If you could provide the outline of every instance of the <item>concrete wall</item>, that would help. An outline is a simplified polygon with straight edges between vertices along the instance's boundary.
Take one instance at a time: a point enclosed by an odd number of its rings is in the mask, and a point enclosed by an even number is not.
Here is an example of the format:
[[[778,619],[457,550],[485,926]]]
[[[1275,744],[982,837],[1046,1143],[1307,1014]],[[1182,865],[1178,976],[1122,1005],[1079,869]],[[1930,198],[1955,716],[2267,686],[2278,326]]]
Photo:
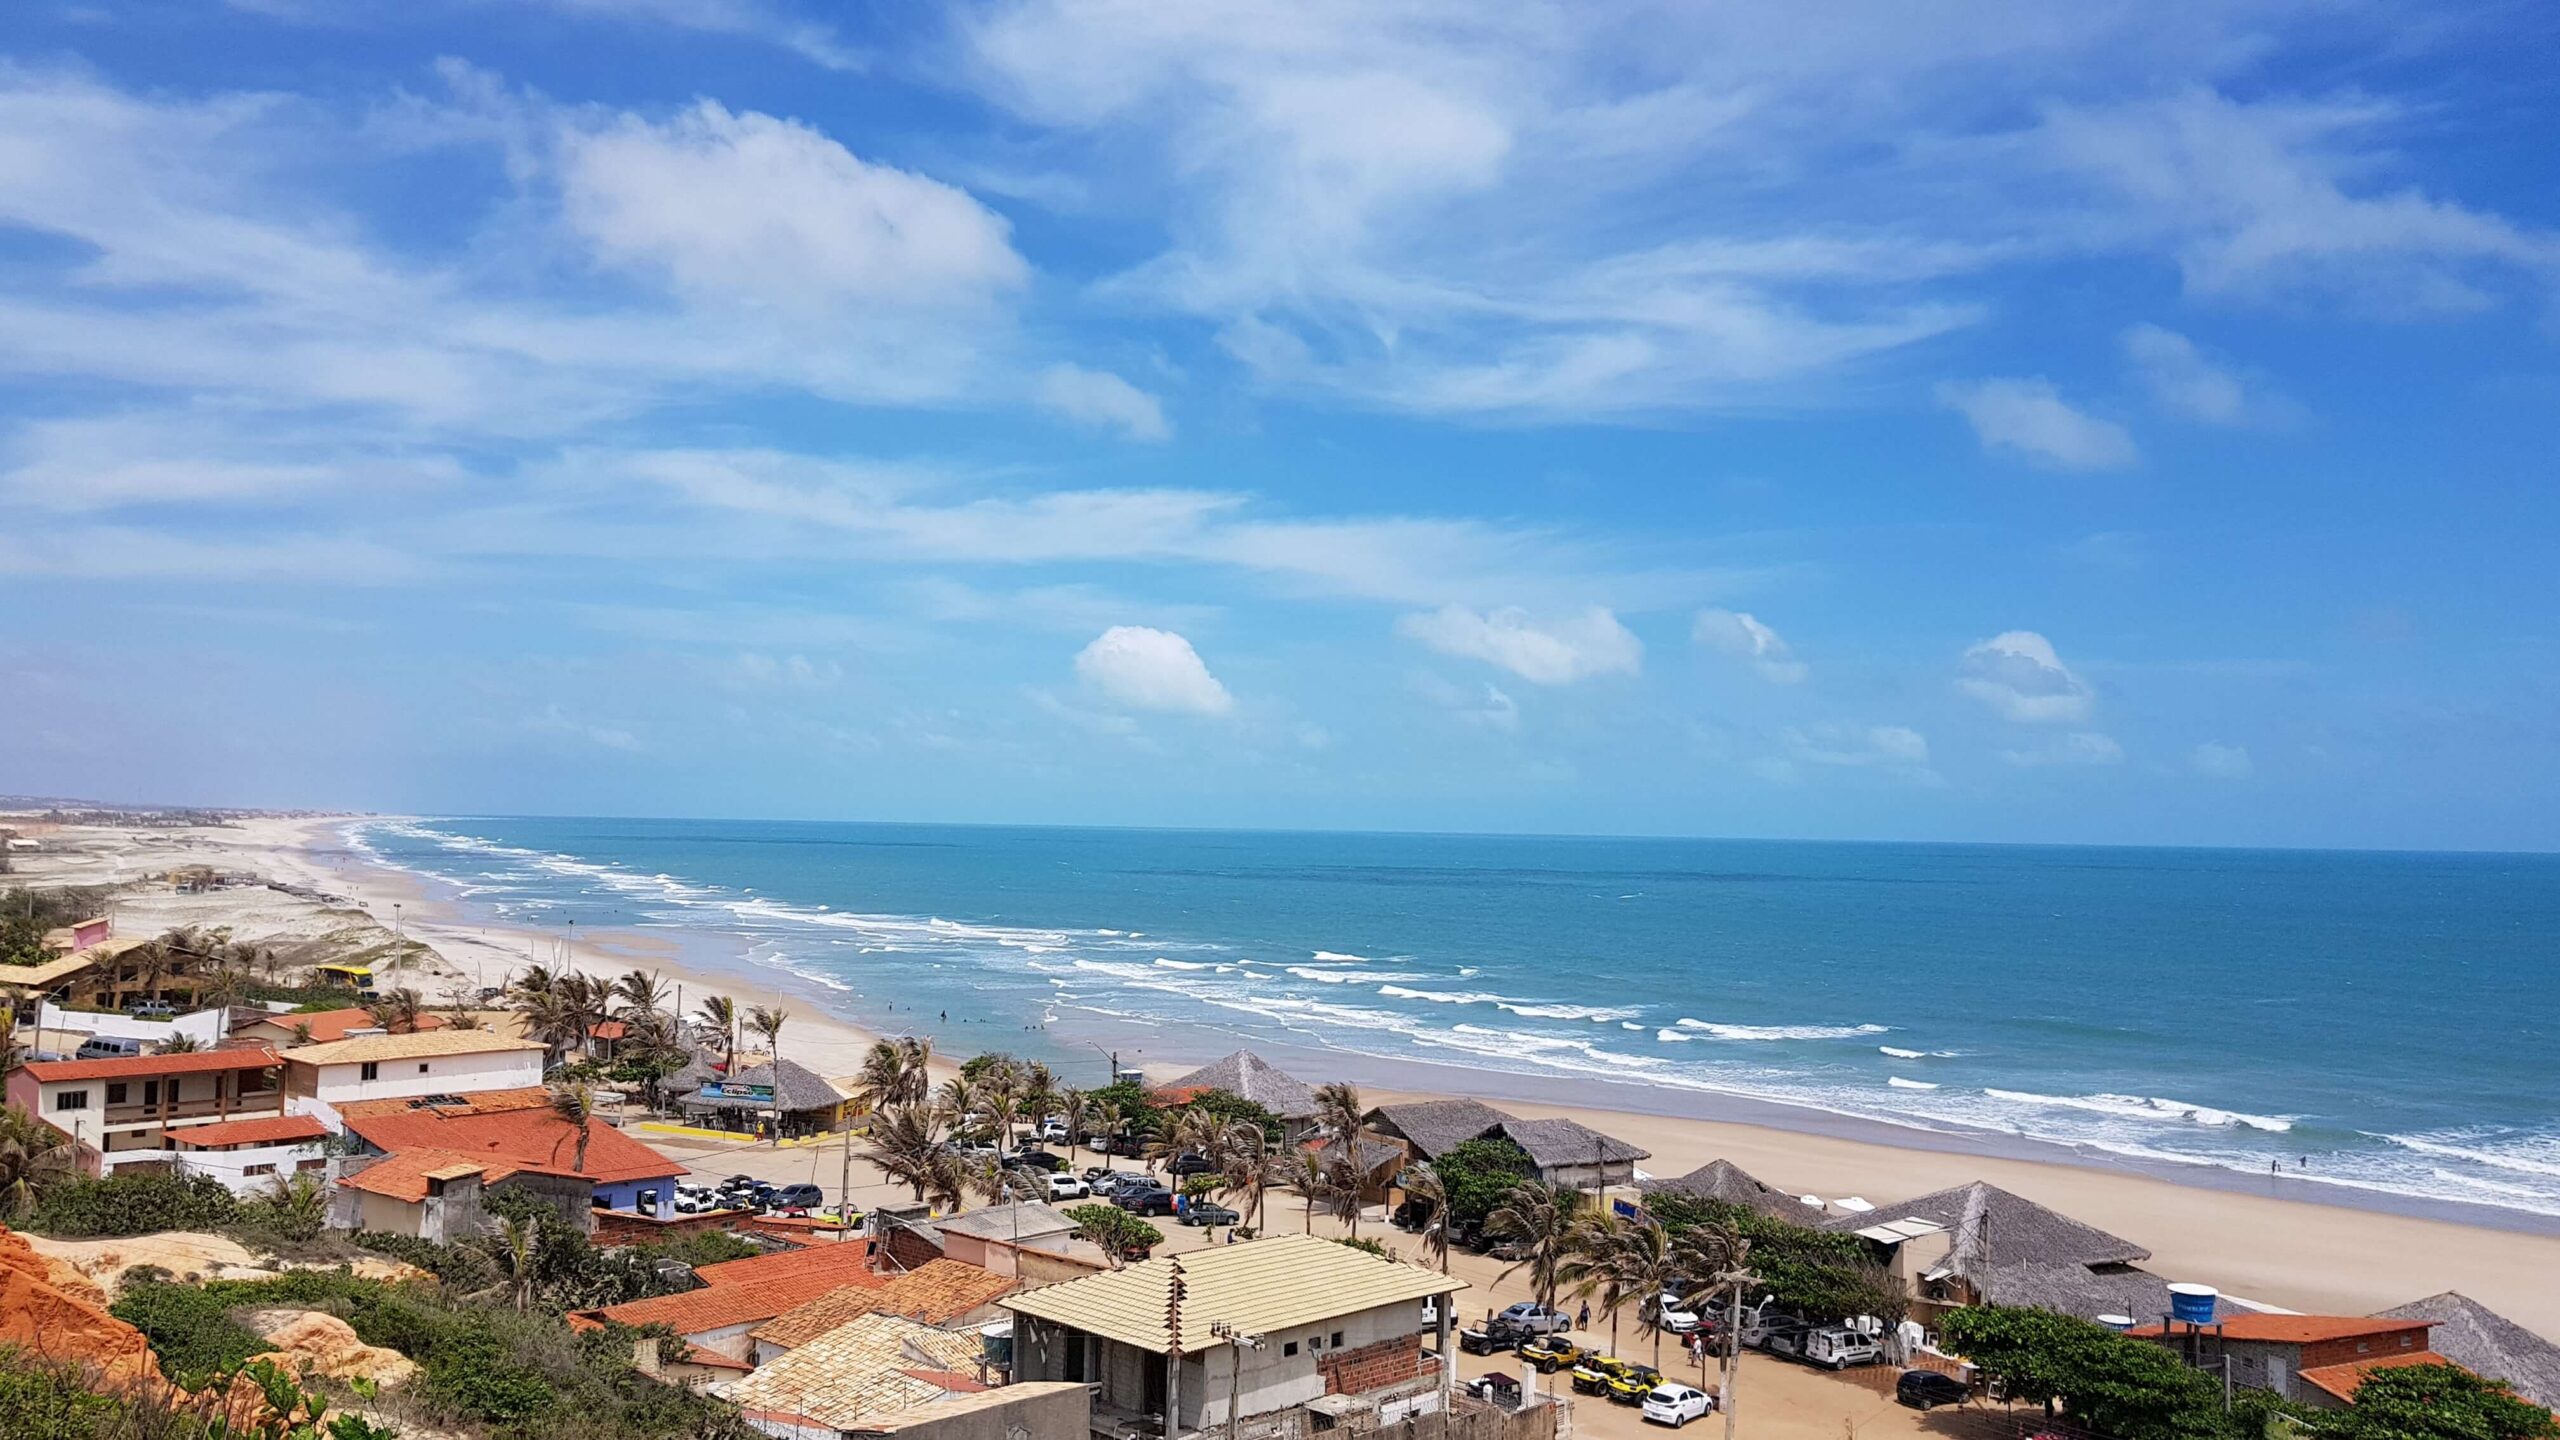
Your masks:
[[[1020,1440],[1089,1440],[1089,1394],[1082,1385],[1027,1384],[1005,1387],[993,1393],[1002,1399],[926,1406],[912,1413],[913,1418],[885,1427],[885,1433],[909,1440]]]
[[[39,997],[35,1022],[37,1028],[74,1032],[84,1035],[158,1042],[185,1034],[204,1048],[215,1048],[226,1035],[227,1011],[216,1008],[156,1021],[119,1014],[108,1014],[66,1009]]]
[[[333,1103],[420,1097],[435,1094],[536,1087],[543,1083],[543,1054],[537,1049],[379,1061],[375,1080],[362,1080],[362,1062],[317,1066],[289,1064],[287,1070],[296,1076],[293,1092]]]
[[[239,1194],[261,1194],[271,1188],[279,1176],[288,1176],[308,1166],[317,1168],[322,1158],[322,1147],[316,1140],[290,1144],[250,1147],[221,1151],[184,1150],[169,1153],[185,1173],[210,1175],[222,1181],[226,1187]],[[251,1174],[252,1168],[270,1167],[267,1173]]]
[[[1239,1413],[1246,1417],[1299,1406],[1329,1393],[1343,1393],[1347,1388],[1334,1380],[1380,1378],[1360,1390],[1411,1378],[1419,1356],[1420,1300],[1365,1311],[1316,1324],[1267,1334],[1263,1349],[1235,1351],[1226,1346],[1186,1359],[1181,1384],[1181,1424],[1188,1429],[1202,1424],[1204,1415],[1224,1424],[1232,1382],[1240,1391]],[[1239,1354],[1243,1363],[1231,1382],[1230,1366]],[[1401,1362],[1401,1373],[1385,1373]],[[1340,1368],[1328,1363],[1342,1356]]]

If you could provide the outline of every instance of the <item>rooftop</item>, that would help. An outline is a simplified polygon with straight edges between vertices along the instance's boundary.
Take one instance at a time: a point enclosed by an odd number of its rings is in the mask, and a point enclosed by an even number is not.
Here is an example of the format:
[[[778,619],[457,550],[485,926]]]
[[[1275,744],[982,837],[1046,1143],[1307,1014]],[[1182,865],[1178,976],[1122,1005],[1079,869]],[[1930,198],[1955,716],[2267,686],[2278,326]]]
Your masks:
[[[1159,1089],[1167,1091],[1223,1091],[1254,1102],[1284,1120],[1309,1119],[1317,1113],[1313,1088],[1275,1067],[1249,1050],[1241,1050],[1175,1079]]]
[[[2224,1339],[2231,1341],[2289,1344],[2301,1344],[2394,1334],[2415,1329],[2423,1331],[2429,1322],[2416,1319],[2252,1313],[2229,1316],[2216,1326]],[[2139,1338],[2161,1338],[2164,1326],[2154,1322],[2125,1332]]]
[[[1407,1140],[1424,1160],[1434,1159],[1457,1145],[1480,1136],[1515,1117],[1477,1101],[1460,1099],[1403,1103],[1380,1106],[1369,1112],[1368,1121],[1374,1126]]]
[[[989,1206],[932,1222],[934,1229],[941,1233],[984,1239],[1009,1241],[1017,1235],[1024,1239],[1044,1238],[1073,1231],[1077,1223],[1056,1209],[1037,1201],[1021,1201]]]
[[[22,1068],[38,1082],[121,1079],[265,1069],[278,1065],[278,1054],[264,1046],[89,1060],[29,1062]]]
[[[407,1034],[364,1036],[291,1048],[282,1052],[284,1060],[315,1066],[484,1053],[546,1050],[541,1042],[510,1037],[489,1031],[440,1028]]]
[[[271,1025],[291,1034],[299,1027],[308,1026],[309,1040],[296,1043],[314,1045],[340,1041],[349,1031],[375,1028],[378,1022],[362,1007],[348,1007],[339,1009],[310,1012],[263,1013],[249,1023]],[[425,1013],[420,1016],[417,1027],[422,1030],[441,1028],[445,1023],[443,1017]]]
[[[589,1125],[583,1166],[579,1162],[579,1127],[557,1115],[543,1092],[532,1103],[506,1109],[422,1107],[385,1111],[383,1106],[368,1104],[362,1116],[340,1112],[347,1128],[378,1149],[389,1152],[434,1151],[463,1156],[494,1168],[492,1179],[524,1170],[584,1178],[598,1184],[677,1176],[687,1168],[599,1120]]]
[[[303,1115],[281,1115],[222,1122],[205,1126],[177,1128],[168,1131],[169,1137],[181,1146],[202,1148],[236,1144],[280,1144],[324,1138],[328,1133],[327,1127],[314,1117]]]
[[[2299,1372],[2300,1379],[2344,1401],[2352,1402],[2367,1375],[2376,1370],[2428,1364],[2451,1364],[2446,1356],[2430,1350],[2421,1350],[2346,1363],[2305,1369]]]
[[[728,1398],[748,1409],[779,1409],[803,1415],[838,1429],[854,1428],[863,1420],[910,1410],[957,1391],[975,1391],[981,1384],[973,1378],[983,1349],[977,1334],[942,1331],[891,1316],[866,1315],[835,1329],[759,1368],[753,1375],[722,1387]]]
[[[2430,1344],[2435,1351],[2479,1375],[2508,1383],[2521,1398],[2560,1411],[2560,1347],[2457,1292],[2446,1292],[2376,1313],[2376,1318],[2431,1322]]]
[[[662,1321],[687,1335],[769,1320],[846,1285],[884,1283],[869,1267],[869,1242],[843,1241],[701,1267],[695,1272],[706,1288],[606,1307],[591,1314],[634,1327]]]
[[[977,1310],[1013,1288],[1013,1280],[975,1266],[947,1259],[936,1259],[877,1285],[849,1284],[791,1310],[752,1332],[755,1338],[783,1347],[796,1347],[865,1314],[888,1314],[936,1325],[947,1324]]]
[[[451,1104],[441,1100],[431,1108],[445,1117],[508,1111],[547,1106],[551,1103],[551,1093],[546,1087],[533,1086],[473,1092],[449,1097]],[[422,1109],[418,1097],[342,1102],[335,1107],[344,1119],[406,1115]]]
[[[689,1108],[780,1108],[784,1110],[828,1109],[843,1103],[845,1096],[821,1075],[787,1059],[741,1069],[736,1075],[709,1081],[683,1102]],[[728,1092],[755,1087],[773,1087],[776,1099],[768,1100]],[[708,1093],[715,1088],[725,1093]]]
[[[388,1156],[338,1179],[338,1185],[412,1203],[423,1201],[429,1193],[429,1181],[454,1179],[476,1174],[492,1182],[515,1172],[515,1168],[503,1161],[485,1162],[452,1152],[424,1149]]]
[[[1581,1164],[1620,1164],[1650,1158],[1650,1152],[1567,1118],[1527,1120],[1506,1119],[1493,1128],[1516,1143],[1542,1168],[1571,1166]]]
[[[1669,1191],[1732,1205],[1802,1224],[1811,1222],[1817,1215],[1794,1195],[1773,1188],[1727,1160],[1717,1159],[1676,1178],[1644,1181],[1646,1191]]]
[[[1002,1301],[1007,1309],[1098,1335],[1159,1355],[1171,1351],[1175,1338],[1167,1322],[1176,1274],[1184,1281],[1179,1344],[1183,1353],[1197,1353],[1227,1343],[1209,1330],[1215,1320],[1245,1331],[1267,1333],[1465,1289],[1467,1283],[1417,1266],[1383,1259],[1322,1238],[1281,1235],[1166,1257],[1021,1293]]]
[[[2086,1266],[2135,1263],[2150,1257],[2147,1249],[1984,1182],[1975,1182],[1826,1222],[1827,1228],[1865,1233],[1892,1227],[1899,1221],[1922,1221],[1954,1234],[1946,1264],[1949,1272],[1979,1283],[1990,1272],[2016,1265],[2064,1263]]]

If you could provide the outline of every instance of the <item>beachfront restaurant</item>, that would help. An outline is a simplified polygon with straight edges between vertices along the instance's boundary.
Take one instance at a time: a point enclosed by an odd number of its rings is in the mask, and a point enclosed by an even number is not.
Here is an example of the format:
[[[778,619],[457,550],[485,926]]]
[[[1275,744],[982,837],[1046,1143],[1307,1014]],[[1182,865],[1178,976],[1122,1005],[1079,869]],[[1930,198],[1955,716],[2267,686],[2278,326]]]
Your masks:
[[[842,1129],[851,1116],[849,1099],[822,1076],[788,1060],[744,1068],[732,1076],[711,1079],[681,1102],[689,1124],[762,1136],[777,1133],[788,1139]]]

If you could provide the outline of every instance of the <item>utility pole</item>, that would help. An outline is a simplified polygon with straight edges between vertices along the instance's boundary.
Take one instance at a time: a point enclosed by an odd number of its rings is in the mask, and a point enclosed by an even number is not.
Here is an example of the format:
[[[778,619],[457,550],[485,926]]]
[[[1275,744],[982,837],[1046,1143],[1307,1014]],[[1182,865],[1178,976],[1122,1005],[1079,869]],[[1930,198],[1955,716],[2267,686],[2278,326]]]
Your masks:
[[[1231,1354],[1230,1401],[1225,1440],[1238,1440],[1240,1422],[1240,1372],[1243,1352],[1248,1348],[1258,1352],[1266,1346],[1265,1336],[1240,1332],[1227,1322],[1217,1321],[1210,1325],[1212,1335],[1228,1340]]]
[[[1748,1286],[1758,1283],[1760,1278],[1746,1267],[1749,1240],[1743,1238],[1736,1246],[1727,1268],[1713,1277],[1718,1284],[1729,1288],[1727,1335],[1718,1403],[1724,1414],[1726,1440],[1734,1440],[1735,1431],[1734,1390],[1737,1377],[1743,1294]]]

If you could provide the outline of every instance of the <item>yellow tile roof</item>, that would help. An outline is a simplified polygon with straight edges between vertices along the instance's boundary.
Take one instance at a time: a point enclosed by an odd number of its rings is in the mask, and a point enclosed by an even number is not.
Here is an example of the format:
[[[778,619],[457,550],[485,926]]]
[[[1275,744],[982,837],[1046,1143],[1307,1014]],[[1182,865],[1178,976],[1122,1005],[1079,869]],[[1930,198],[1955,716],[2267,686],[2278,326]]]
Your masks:
[[[983,1343],[975,1332],[946,1332],[895,1317],[873,1314],[855,1319],[760,1367],[750,1376],[724,1387],[728,1398],[745,1408],[791,1411],[843,1430],[860,1420],[907,1410],[949,1393],[955,1386],[918,1378],[909,1371],[944,1371],[975,1377]]]
[[[95,951],[83,951],[31,966],[0,966],[0,986],[23,987],[33,989],[47,988],[65,978],[89,969],[95,960]]]
[[[1193,1354],[1224,1344],[1209,1328],[1220,1321],[1247,1333],[1270,1333],[1389,1305],[1467,1289],[1466,1282],[1409,1264],[1386,1260],[1329,1240],[1283,1235],[1151,1260],[1126,1269],[1079,1278],[1016,1295],[1000,1302],[1007,1308],[1161,1354],[1171,1349],[1167,1317],[1170,1290],[1178,1265],[1183,1282],[1181,1350]]]
[[[438,1028],[409,1034],[355,1037],[283,1050],[284,1060],[305,1064],[322,1065],[510,1051],[536,1051],[546,1048],[539,1042],[512,1038],[487,1032]]]

